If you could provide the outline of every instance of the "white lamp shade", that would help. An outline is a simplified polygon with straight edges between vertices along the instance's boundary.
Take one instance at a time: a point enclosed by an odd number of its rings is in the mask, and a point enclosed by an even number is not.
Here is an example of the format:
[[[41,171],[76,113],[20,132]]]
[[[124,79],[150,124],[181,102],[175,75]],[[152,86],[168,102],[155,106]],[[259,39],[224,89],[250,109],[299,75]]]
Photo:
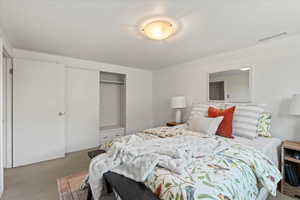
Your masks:
[[[186,106],[186,97],[184,96],[175,96],[177,97],[173,97],[171,101],[171,108],[177,109],[181,108],[185,108]]]
[[[292,100],[290,106],[289,113],[292,115],[300,115],[300,94],[295,94],[294,96],[293,94]]]

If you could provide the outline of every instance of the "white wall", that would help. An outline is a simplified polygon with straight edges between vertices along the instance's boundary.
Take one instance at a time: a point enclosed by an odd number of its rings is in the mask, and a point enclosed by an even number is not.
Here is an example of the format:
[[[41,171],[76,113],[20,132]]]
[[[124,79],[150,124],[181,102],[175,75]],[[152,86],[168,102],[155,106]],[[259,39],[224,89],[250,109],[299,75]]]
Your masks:
[[[300,140],[300,136],[299,132],[300,126],[300,117],[292,116],[288,115],[288,109],[291,96],[295,93],[300,93],[300,36],[291,36],[279,40],[275,40],[257,45],[253,47],[238,50],[213,56],[174,66],[157,70],[153,72],[153,113],[154,125],[161,125],[168,121],[173,119],[173,112],[169,107],[171,97],[177,95],[187,95],[190,106],[194,102],[206,102],[207,96],[207,73],[239,68],[249,66],[253,67],[252,91],[253,95],[253,102],[267,104],[268,110],[273,112],[272,130],[272,134],[283,139],[291,139]]]
[[[13,52],[15,58],[19,58],[53,62],[61,63],[68,67],[73,67],[78,68],[99,70],[108,72],[126,74],[127,76],[127,83],[126,92],[127,96],[126,103],[126,125],[127,133],[134,133],[137,131],[142,130],[146,128],[152,127],[152,71],[132,68],[104,63],[97,62],[78,59],[47,54],[29,51],[18,49],[14,49]]]

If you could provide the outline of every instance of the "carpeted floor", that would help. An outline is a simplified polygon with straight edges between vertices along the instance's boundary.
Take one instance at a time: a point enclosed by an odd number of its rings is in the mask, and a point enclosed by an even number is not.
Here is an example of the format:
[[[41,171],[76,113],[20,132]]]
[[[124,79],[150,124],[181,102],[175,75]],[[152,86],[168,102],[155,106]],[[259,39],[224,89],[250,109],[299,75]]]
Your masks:
[[[72,153],[67,155],[66,158],[49,161],[23,167],[5,170],[5,191],[3,196],[0,200],[59,200],[56,180],[62,177],[67,176],[78,173],[84,171],[88,169],[89,159],[86,150],[82,152]],[[288,197],[281,194],[278,194],[277,198],[270,197],[269,200],[294,200]],[[112,197],[107,197],[106,200],[112,200]]]
[[[88,169],[89,159],[86,152],[76,152],[76,153],[67,154],[66,158],[43,162],[36,164],[28,166],[5,170],[5,189],[3,197],[1,200],[59,200],[56,180],[58,178],[74,174]]]

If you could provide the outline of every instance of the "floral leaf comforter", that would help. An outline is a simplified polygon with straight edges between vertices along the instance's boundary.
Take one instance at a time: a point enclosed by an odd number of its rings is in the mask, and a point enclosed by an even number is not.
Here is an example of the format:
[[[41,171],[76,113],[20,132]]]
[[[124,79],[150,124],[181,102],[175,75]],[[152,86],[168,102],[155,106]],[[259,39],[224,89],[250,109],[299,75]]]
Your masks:
[[[277,183],[280,181],[281,177],[280,173],[274,164],[262,153],[250,147],[240,144],[234,143],[232,140],[216,136],[210,137],[188,136],[183,135],[165,139],[161,139],[154,135],[138,134],[139,139],[140,147],[143,142],[153,145],[149,140],[160,143],[157,148],[167,149],[161,145],[172,147],[172,142],[179,144],[183,140],[185,145],[183,150],[188,152],[185,156],[189,155],[188,163],[180,166],[185,168],[179,172],[157,162],[154,167],[147,171],[147,175],[143,181],[145,185],[149,188],[162,200],[195,200],[200,199],[225,200],[229,199],[236,200],[256,200],[260,187],[265,187],[272,195],[276,194]],[[130,174],[130,178],[135,179],[132,173],[126,171],[127,167],[117,167],[125,163],[116,162],[110,165],[106,159],[105,164],[106,169],[101,171],[104,173],[109,170],[118,172],[126,176],[126,172]],[[123,142],[125,137],[127,142],[133,136],[124,136],[105,146],[110,149],[115,148],[115,143],[119,144]],[[104,160],[98,159],[98,161],[94,161],[90,168],[90,177],[92,172],[98,170]],[[158,142],[160,140],[169,140],[166,143]],[[127,163],[132,168],[135,164]],[[115,161],[118,156],[117,154],[113,160]],[[142,181],[138,177],[136,181]],[[93,165],[98,167],[93,169]],[[140,161],[137,165],[141,165]],[[175,144],[173,147],[177,148]],[[158,151],[154,152],[159,154]],[[141,155],[138,155],[139,159]]]

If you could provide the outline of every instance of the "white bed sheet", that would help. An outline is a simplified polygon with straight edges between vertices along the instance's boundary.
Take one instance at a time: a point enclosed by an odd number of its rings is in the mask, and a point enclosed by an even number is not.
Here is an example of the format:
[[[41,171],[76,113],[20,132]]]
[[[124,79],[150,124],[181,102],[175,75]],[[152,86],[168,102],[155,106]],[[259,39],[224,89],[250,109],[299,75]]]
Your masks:
[[[256,148],[256,149],[261,151],[266,155],[273,161],[275,165],[279,167],[279,152],[282,141],[280,139],[272,137],[269,138],[265,137],[258,137],[254,139],[249,139],[242,137],[235,136],[234,141]]]
[[[279,161],[280,147],[282,142],[280,139],[271,137],[271,138],[262,137],[258,137],[254,139],[249,139],[242,137],[235,136],[234,141],[247,145],[251,146],[261,151],[270,158],[277,167],[279,167]],[[269,194],[267,190],[268,189],[262,188],[258,196],[257,200],[265,200],[268,198]]]

